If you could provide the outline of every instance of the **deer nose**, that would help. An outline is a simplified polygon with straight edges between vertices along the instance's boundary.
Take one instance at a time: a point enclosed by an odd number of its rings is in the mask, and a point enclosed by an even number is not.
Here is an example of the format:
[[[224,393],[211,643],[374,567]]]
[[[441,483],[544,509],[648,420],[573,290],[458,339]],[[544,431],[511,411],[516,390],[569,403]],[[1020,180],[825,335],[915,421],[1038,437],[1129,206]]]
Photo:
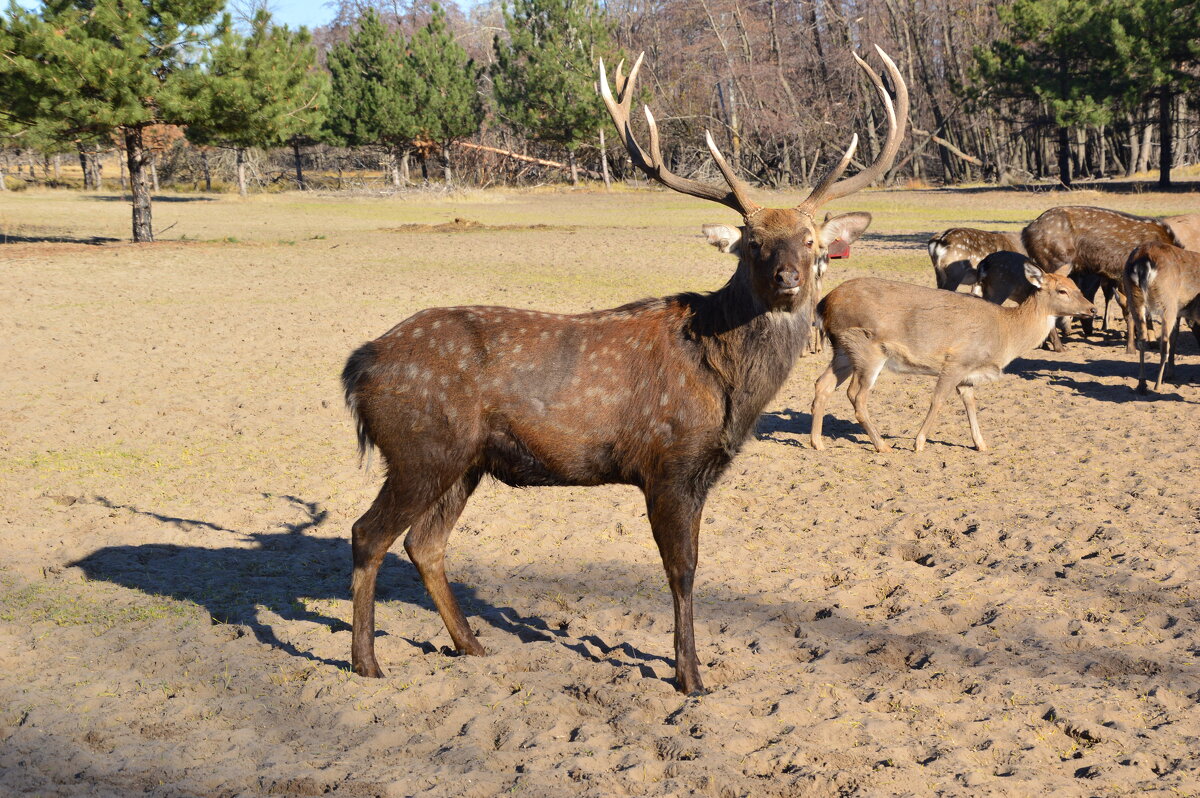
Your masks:
[[[777,271],[774,276],[777,287],[781,289],[790,289],[798,287],[800,282],[800,278],[798,270],[790,268]]]

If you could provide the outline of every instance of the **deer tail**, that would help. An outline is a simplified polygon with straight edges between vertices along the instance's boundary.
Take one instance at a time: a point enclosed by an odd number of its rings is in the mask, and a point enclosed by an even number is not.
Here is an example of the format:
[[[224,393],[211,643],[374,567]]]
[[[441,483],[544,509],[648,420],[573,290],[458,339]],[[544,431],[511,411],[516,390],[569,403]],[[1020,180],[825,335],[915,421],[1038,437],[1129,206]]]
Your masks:
[[[360,463],[365,459],[369,470],[370,464],[370,454],[374,447],[367,421],[359,404],[359,393],[368,377],[376,359],[376,352],[373,342],[368,342],[353,352],[348,359],[342,374],[342,382],[345,394],[345,401],[355,421]]]
[[[1132,255],[1127,268],[1132,281],[1142,292],[1146,293],[1156,277],[1157,271],[1153,260],[1144,248],[1139,247]]]

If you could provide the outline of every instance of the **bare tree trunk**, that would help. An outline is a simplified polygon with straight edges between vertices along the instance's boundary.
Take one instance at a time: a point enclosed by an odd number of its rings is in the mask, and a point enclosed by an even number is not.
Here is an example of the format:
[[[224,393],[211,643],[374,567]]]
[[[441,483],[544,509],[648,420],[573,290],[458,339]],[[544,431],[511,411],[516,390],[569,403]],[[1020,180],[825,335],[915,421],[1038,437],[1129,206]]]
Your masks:
[[[602,172],[603,180],[607,190],[611,190],[611,180],[608,163],[604,129],[602,126],[599,131],[600,143],[600,148]]]
[[[410,151],[406,149],[402,152],[400,163],[401,181],[402,179],[404,185],[408,185],[411,183],[410,170]]]
[[[6,183],[6,180],[8,168],[8,155],[7,151],[0,152],[0,192],[4,192],[8,190]]]
[[[122,157],[122,153],[118,152],[118,156],[117,158],[119,170],[119,182],[122,193],[128,193],[127,176],[127,170],[126,159]]]
[[[55,181],[58,182],[61,178],[61,173],[60,154],[56,152],[53,156],[53,173]],[[118,157],[118,161],[121,161],[120,157]]]
[[[1141,129],[1141,153],[1138,157],[1138,172],[1146,172],[1150,167],[1150,150],[1154,140],[1154,128],[1150,125],[1144,125]]]
[[[156,163],[157,157],[152,154],[149,166],[152,184],[154,192],[159,192],[160,188]]]
[[[92,179],[93,175],[90,166],[87,153],[81,143],[77,145],[77,151],[84,182],[84,190],[89,191],[93,189]],[[18,174],[20,174],[20,167],[18,163]]]
[[[568,162],[570,170],[570,177],[572,186],[578,186],[578,171],[576,159],[576,152],[572,149],[568,149]]]
[[[1171,187],[1171,170],[1173,162],[1173,146],[1172,109],[1174,97],[1173,93],[1168,86],[1162,86],[1159,93],[1159,118],[1158,122],[1160,136],[1159,173],[1158,188],[1166,189]]]
[[[143,144],[143,129],[139,127],[126,127],[124,133],[130,182],[132,190],[132,213],[133,241],[138,242],[153,242],[151,195],[146,167],[149,154]]]
[[[299,190],[303,191],[307,190],[303,170],[300,144],[298,138],[293,138],[292,143],[296,179]]]
[[[400,159],[396,150],[389,151],[388,169],[390,173],[392,184],[394,188],[399,189],[402,187],[400,168]]]
[[[209,157],[209,151],[207,147],[201,147],[200,150],[202,169],[205,182],[205,192],[212,192],[212,186],[211,171]]]
[[[235,147],[236,169],[236,178],[240,196],[245,197],[248,195],[245,167],[245,148]]]
[[[1072,182],[1071,177],[1071,151],[1070,132],[1068,127],[1060,126],[1058,129],[1058,158],[1059,178],[1061,183],[1066,187],[1070,187]]]

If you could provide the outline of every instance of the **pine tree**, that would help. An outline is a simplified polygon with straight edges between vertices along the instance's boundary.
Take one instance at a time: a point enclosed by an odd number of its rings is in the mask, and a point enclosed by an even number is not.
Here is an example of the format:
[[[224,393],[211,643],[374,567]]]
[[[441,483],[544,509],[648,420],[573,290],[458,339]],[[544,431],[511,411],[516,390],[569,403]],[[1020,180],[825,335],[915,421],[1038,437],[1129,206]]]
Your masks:
[[[1106,124],[1111,118],[1118,99],[1129,92],[1129,80],[1121,68],[1112,36],[1117,9],[1115,0],[1016,0],[1011,5],[998,9],[1008,37],[994,40],[989,48],[976,50],[976,57],[981,76],[997,95],[1023,101],[1033,99],[1043,104],[1058,130],[1060,180],[1066,185],[1071,185],[1070,130],[1072,126]]]
[[[573,184],[577,182],[576,152],[579,146],[592,138],[608,119],[595,90],[597,59],[613,60],[612,24],[594,0],[513,0],[512,6],[503,9],[508,42],[497,36],[494,41],[496,60],[492,72],[495,97],[501,116],[527,136],[565,148],[568,153]]]
[[[140,242],[153,240],[150,187],[148,181],[149,152],[142,138],[147,127],[158,124],[180,124],[192,121],[192,109],[184,88],[208,29],[224,0],[47,0],[38,11],[28,11],[11,4],[0,26],[0,79],[9,116],[27,123],[43,125],[61,140],[117,135],[124,141],[132,191],[133,239]]]
[[[408,153],[419,131],[415,127],[412,78],[400,35],[389,32],[376,11],[370,7],[358,20],[358,25],[347,41],[339,43],[330,51],[327,62],[331,75],[331,101],[326,125],[327,137],[337,143],[348,146],[382,146],[391,156],[393,184],[400,186],[397,158]]]
[[[206,55],[203,73],[197,74],[191,95],[198,115],[187,131],[188,139],[197,144],[227,147],[236,151],[238,192],[246,196],[245,153],[248,148],[280,146],[294,137],[314,133],[323,120],[328,83],[326,75],[316,69],[316,53],[307,30],[291,31],[287,27],[272,25],[270,13],[260,8],[252,19],[249,36],[244,36],[233,29],[228,14],[219,23],[216,41]]]
[[[447,183],[452,182],[449,161],[449,147],[455,139],[471,136],[478,131],[483,117],[483,109],[477,85],[478,70],[463,48],[454,39],[447,27],[445,10],[434,2],[430,22],[415,34],[409,42],[406,60],[409,76],[410,99],[413,105],[414,122],[413,126],[419,141],[432,143],[441,157]]]
[[[1161,188],[1170,188],[1173,153],[1173,110],[1175,97],[1190,90],[1197,84],[1194,67],[1200,60],[1200,4],[1192,0],[1121,0],[1118,5],[1110,37],[1118,64],[1127,78],[1126,106],[1136,106],[1150,96],[1157,100],[1160,151],[1159,184]]]

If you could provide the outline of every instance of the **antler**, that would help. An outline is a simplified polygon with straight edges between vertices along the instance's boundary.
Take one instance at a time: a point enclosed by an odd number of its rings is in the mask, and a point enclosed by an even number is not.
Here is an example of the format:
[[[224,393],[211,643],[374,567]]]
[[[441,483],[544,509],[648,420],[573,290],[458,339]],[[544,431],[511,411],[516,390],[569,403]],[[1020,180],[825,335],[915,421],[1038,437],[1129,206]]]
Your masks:
[[[717,148],[710,134],[706,131],[706,141],[713,158],[729,186],[729,191],[717,186],[677,176],[666,168],[661,154],[659,134],[655,120],[647,105],[644,109],[650,133],[650,151],[649,156],[635,140],[630,123],[630,109],[633,93],[633,84],[644,57],[644,52],[636,60],[628,76],[622,76],[623,61],[618,64],[615,74],[617,96],[615,100],[609,86],[603,59],[599,62],[600,78],[600,93],[634,164],[648,176],[667,187],[684,194],[721,203],[748,217],[762,209],[748,197],[750,186],[736,176]]]
[[[909,100],[907,87],[900,72],[891,58],[877,45],[876,50],[883,61],[895,90],[895,104],[877,73],[857,54],[853,54],[856,61],[872,81],[883,102],[888,119],[889,131],[884,146],[875,162],[852,177],[835,183],[847,167],[856,149],[858,138],[854,136],[844,156],[822,179],[813,189],[810,195],[796,208],[810,215],[818,207],[825,203],[858,191],[881,177],[892,164],[902,141],[909,111]]]

